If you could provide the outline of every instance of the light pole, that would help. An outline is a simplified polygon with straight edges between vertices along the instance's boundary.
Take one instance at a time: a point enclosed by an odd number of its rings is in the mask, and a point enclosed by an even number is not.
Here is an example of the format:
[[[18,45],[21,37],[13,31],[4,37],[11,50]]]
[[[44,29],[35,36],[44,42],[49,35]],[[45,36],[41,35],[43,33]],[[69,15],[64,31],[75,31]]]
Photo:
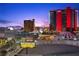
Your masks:
[[[26,56],[28,53],[28,48],[26,48]]]

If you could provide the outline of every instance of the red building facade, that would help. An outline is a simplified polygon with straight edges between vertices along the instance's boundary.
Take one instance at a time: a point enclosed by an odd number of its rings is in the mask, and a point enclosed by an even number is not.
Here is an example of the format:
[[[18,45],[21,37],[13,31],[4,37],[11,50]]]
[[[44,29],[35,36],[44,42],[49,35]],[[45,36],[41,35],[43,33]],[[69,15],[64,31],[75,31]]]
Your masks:
[[[75,19],[74,24],[74,30],[77,30],[77,26],[78,14],[78,10],[75,10],[75,17],[74,21]]]
[[[58,10],[50,11],[50,26],[51,24],[50,28],[50,32],[53,26],[54,29],[53,30],[58,32],[62,32],[65,27],[66,32],[67,31],[76,31],[77,29],[77,24],[78,14],[78,10],[72,9],[69,7],[63,10]]]
[[[56,23],[56,31],[57,31],[61,32],[62,30],[62,14],[61,10],[59,10],[57,11],[56,20],[57,18]]]
[[[69,29],[71,28],[71,13],[72,15],[71,11],[73,11],[69,8],[67,8],[66,11],[66,28]]]

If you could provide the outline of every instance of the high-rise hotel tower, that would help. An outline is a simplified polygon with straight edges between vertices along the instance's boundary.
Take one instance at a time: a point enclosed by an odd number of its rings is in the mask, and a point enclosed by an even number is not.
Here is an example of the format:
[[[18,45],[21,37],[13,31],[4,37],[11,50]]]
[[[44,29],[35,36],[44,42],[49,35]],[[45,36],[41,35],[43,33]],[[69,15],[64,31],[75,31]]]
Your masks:
[[[55,30],[53,31],[62,32],[63,30],[70,31],[76,31],[77,30],[77,26],[78,14],[78,10],[72,9],[69,7],[65,8],[67,9],[62,10],[58,9],[60,10],[56,10],[50,11],[50,31]]]

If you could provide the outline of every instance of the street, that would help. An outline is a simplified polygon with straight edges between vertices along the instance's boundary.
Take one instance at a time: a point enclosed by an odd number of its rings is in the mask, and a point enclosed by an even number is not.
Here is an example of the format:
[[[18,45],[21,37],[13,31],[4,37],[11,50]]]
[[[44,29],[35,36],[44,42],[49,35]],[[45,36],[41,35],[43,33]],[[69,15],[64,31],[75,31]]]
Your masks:
[[[68,45],[63,45],[51,44],[53,45],[49,44],[45,44],[43,45],[39,45],[35,48],[31,48],[30,50],[30,48],[21,50],[16,56],[43,56],[41,55],[46,56],[57,56],[55,55],[60,56],[68,56],[66,55],[73,56],[74,55],[75,57],[75,55],[78,56],[79,56],[79,47],[72,46]],[[27,52],[26,53],[26,51],[27,51]]]

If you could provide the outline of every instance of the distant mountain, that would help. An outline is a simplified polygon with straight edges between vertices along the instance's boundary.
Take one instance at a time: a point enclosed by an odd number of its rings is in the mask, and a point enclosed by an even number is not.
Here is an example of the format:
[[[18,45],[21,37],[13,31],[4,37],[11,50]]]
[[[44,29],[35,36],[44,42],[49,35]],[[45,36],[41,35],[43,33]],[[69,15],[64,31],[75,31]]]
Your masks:
[[[8,26],[8,28],[13,27],[11,28],[18,29],[22,29],[24,27],[20,26]]]

